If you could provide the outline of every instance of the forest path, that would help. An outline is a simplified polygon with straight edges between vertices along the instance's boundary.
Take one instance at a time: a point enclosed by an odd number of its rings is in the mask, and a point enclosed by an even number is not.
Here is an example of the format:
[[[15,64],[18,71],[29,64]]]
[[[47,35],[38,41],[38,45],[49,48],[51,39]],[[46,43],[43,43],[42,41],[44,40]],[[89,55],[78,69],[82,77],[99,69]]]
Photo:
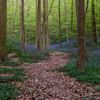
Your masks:
[[[29,76],[33,76],[24,82],[16,82],[16,85],[19,86],[19,85],[23,87],[24,89],[21,96],[17,97],[17,99],[15,100],[77,100],[79,99],[74,99],[80,96],[90,94],[90,90],[88,86],[88,89],[87,86],[84,84],[77,81],[76,80],[75,78],[71,78],[63,73],[63,72],[51,71],[51,69],[57,68],[61,66],[67,65],[66,64],[70,59],[71,54],[67,53],[64,53],[56,51],[51,53],[50,54],[50,58],[46,60],[36,63],[34,63],[30,64],[25,62],[24,64],[19,67],[23,67],[25,70],[26,75]],[[50,69],[49,71],[46,70]]]

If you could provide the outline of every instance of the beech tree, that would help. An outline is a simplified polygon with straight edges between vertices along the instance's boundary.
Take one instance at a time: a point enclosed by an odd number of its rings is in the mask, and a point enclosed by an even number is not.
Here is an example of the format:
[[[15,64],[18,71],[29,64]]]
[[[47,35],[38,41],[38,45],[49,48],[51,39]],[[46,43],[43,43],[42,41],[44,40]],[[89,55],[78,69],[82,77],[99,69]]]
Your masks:
[[[76,6],[77,10],[77,22],[78,36],[78,52],[76,66],[77,64],[77,70],[80,71],[85,71],[84,64],[84,33],[85,29],[84,24],[85,24],[84,15],[84,0],[75,0],[77,1],[76,4],[77,8]]]
[[[36,2],[36,42],[35,47],[37,47],[37,43],[38,35],[37,31],[38,25],[37,27],[38,23],[38,14],[37,16],[38,12],[38,6],[37,2],[38,4],[37,0],[35,0]]]
[[[46,7],[45,2],[46,4],[45,0],[43,0],[43,49],[46,50]]]
[[[61,48],[62,47],[61,44],[61,31],[60,18],[60,0],[58,0],[58,5],[59,9],[58,7],[59,17],[59,47]]]
[[[22,0],[22,9],[20,10],[22,10],[21,23],[21,27],[22,39],[22,54],[25,55],[25,43],[24,30],[24,0]]]
[[[73,0],[72,0],[71,9],[71,50],[72,48],[72,40],[73,28]]]
[[[92,31],[90,32],[92,32],[93,40],[93,44],[96,45],[98,44],[97,39],[96,27],[95,14],[95,9],[94,0],[91,0],[91,27]]]
[[[84,31],[84,51],[85,57],[88,63],[88,61],[89,61],[86,49],[86,42],[85,33],[85,29]],[[89,0],[87,0],[87,4],[86,9],[84,15],[85,13],[84,17],[84,20],[86,20],[86,16],[88,8]]]
[[[41,50],[41,0],[38,0],[37,6],[38,4],[37,11],[37,41],[36,39],[37,43],[37,46],[36,46],[38,50]]]
[[[67,43],[69,41],[68,30],[68,20],[67,16],[68,14],[68,10],[66,8],[66,0],[64,0],[64,4],[65,14],[66,25],[65,23],[66,27],[66,30],[65,28],[67,35]]]
[[[47,9],[46,7],[47,11],[47,45],[49,49],[50,47],[50,39],[49,26],[49,18],[48,5],[48,0],[46,0],[47,6],[46,5]]]
[[[7,60],[7,56],[6,45],[6,30],[7,16],[7,0],[0,0],[0,61],[6,61]]]
[[[52,7],[54,3],[54,0],[52,2],[51,7],[50,5],[50,10],[48,10],[48,0],[46,0],[47,5],[46,3],[47,7],[46,5],[47,8],[46,11],[47,9],[47,45],[50,49],[50,39],[49,26],[49,16],[51,12]]]

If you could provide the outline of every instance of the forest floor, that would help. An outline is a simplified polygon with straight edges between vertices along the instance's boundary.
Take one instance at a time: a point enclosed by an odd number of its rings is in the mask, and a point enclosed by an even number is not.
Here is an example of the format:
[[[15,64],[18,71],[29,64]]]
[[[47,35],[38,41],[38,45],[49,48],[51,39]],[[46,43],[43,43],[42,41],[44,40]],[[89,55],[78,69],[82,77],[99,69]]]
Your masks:
[[[68,76],[69,75],[64,74],[64,72],[57,72],[59,71],[55,70],[61,66],[67,65],[66,64],[70,59],[71,53],[64,53],[56,51],[55,52],[51,52],[49,56],[49,59],[44,60],[37,63],[29,63],[25,62],[20,66],[17,67],[21,67],[25,69],[25,72],[26,76],[32,76],[25,81],[23,82],[16,81],[18,82],[14,82],[10,83],[13,84],[17,86],[21,86],[22,88],[22,90],[21,91],[17,90],[22,93],[21,94],[21,95],[16,98],[16,100],[83,100],[81,99],[86,97],[91,98],[92,94],[94,96],[93,92],[96,86],[89,86],[84,83],[76,81],[76,79]],[[100,96],[99,98],[93,99],[90,100],[100,100]],[[15,58],[14,61],[15,61],[19,60]],[[87,99],[83,99],[84,100],[89,100]],[[13,55],[15,54],[11,54],[11,56]],[[97,92],[95,93],[98,93],[98,90]],[[100,92],[100,89],[99,91]]]
[[[81,75],[80,73],[76,72],[76,67],[77,47],[77,42],[75,39],[73,42],[73,50],[71,49],[70,42],[63,42],[62,44],[62,48],[59,48],[59,44],[54,44],[50,45],[50,50],[49,48],[50,53],[49,54],[48,49],[46,53],[43,49],[42,52],[38,51],[35,47],[31,45],[25,44],[25,48],[26,52],[25,56],[22,56],[21,47],[21,43],[17,41],[9,39],[8,40],[7,45],[8,55],[9,62],[1,62],[0,69],[0,100],[12,100],[16,97],[16,100],[100,100],[100,75],[97,73],[100,73],[100,47],[92,45],[88,39],[86,43],[87,45],[87,51],[89,59],[89,63],[88,61],[87,63],[85,59],[85,67],[86,71]],[[63,72],[59,72],[60,67],[64,68]],[[44,51],[47,55],[43,55]],[[17,86],[15,90],[13,86]],[[85,82],[91,82],[93,84],[88,83]],[[80,81],[76,81],[79,79],[80,77]],[[69,77],[72,75],[74,77]],[[96,84],[98,84],[99,85],[94,85]],[[71,75],[68,74],[71,73]],[[21,95],[18,94],[22,93],[21,94]],[[77,78],[72,78],[75,77]]]

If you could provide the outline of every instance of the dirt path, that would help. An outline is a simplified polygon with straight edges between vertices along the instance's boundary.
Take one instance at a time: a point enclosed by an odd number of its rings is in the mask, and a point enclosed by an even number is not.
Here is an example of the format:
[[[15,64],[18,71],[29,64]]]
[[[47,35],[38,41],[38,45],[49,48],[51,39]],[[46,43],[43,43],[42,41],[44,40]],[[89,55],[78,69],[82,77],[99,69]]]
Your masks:
[[[50,71],[46,71],[49,69],[54,69],[54,68],[66,65],[66,64],[69,60],[70,56],[70,54],[58,52],[52,52],[54,53],[50,53],[50,59],[45,60],[38,63],[34,63],[30,64],[28,63],[24,63],[21,67],[25,68],[25,72],[27,76],[28,75],[33,76],[26,81],[24,82],[16,82],[16,85],[21,85],[23,87],[23,91],[21,96],[20,96],[15,100],[78,100],[80,99],[76,99],[83,95],[91,94],[90,87],[88,87],[84,84],[76,81],[76,79],[72,78],[71,78],[63,73],[64,72],[59,72],[59,73],[55,71],[54,72]]]

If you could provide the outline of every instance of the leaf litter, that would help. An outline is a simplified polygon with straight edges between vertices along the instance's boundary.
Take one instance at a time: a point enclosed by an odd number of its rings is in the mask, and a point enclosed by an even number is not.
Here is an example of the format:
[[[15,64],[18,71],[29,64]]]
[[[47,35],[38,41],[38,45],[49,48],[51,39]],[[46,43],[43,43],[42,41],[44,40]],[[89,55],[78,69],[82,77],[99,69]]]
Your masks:
[[[16,87],[17,86],[21,86],[20,91],[22,94],[15,99],[18,100],[82,100],[82,98],[91,98],[91,96],[96,96],[95,99],[91,99],[94,100],[100,100],[100,88],[98,89],[95,88],[100,86],[99,85],[93,86],[89,86],[85,83],[79,82],[75,80],[77,79],[68,76],[63,72],[51,71],[52,70],[61,66],[67,65],[66,64],[70,59],[71,54],[69,53],[64,53],[56,51],[51,53],[50,54],[50,58],[46,60],[41,61],[41,62],[29,64],[30,63],[25,62],[19,67],[21,67],[25,69],[25,72],[27,76],[32,76],[25,81],[23,82],[15,82]]]

